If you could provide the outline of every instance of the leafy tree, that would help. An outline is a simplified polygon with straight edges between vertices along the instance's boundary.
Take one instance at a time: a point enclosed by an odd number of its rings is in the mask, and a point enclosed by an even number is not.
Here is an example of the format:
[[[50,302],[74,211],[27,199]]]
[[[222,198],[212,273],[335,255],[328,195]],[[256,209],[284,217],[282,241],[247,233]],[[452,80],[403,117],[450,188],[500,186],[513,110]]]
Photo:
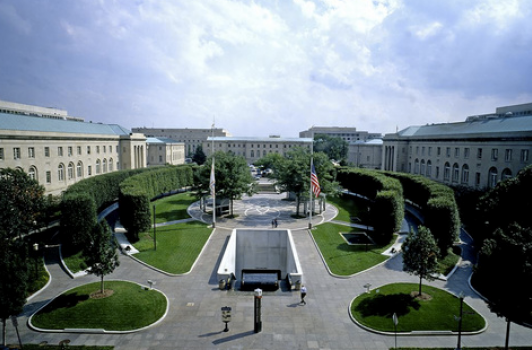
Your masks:
[[[488,238],[484,242],[480,251],[476,273],[482,277],[484,281],[490,281],[483,292],[488,299],[488,305],[491,311],[495,313],[500,317],[505,317],[509,328],[510,322],[530,322],[532,315],[532,293],[529,286],[532,276],[532,228],[523,228],[514,222],[506,229],[499,228]]]
[[[417,233],[411,231],[402,245],[403,269],[407,273],[419,276],[420,280],[419,285],[419,296],[422,292],[422,279],[424,278],[429,281],[435,280],[434,274],[436,274],[438,265],[437,261],[437,257],[439,253],[439,249],[429,229],[420,225]]]
[[[192,159],[195,163],[199,165],[203,165],[205,162],[207,157],[206,156],[201,145],[198,145],[200,146],[196,147],[195,151],[192,157]]]
[[[101,277],[101,293],[104,294],[104,276],[113,272],[115,268],[119,266],[118,256],[115,241],[108,225],[104,220],[94,227],[89,240],[83,250],[84,260],[88,267],[88,272],[97,276]]]
[[[216,183],[215,187],[217,199],[225,198],[230,200],[230,205],[231,215],[233,215],[233,201],[240,199],[243,194],[251,195],[256,192],[256,183],[250,172],[246,161],[244,157],[235,155],[231,153],[219,152],[214,153],[215,161],[215,179]],[[198,189],[201,194],[205,194],[210,192],[209,188],[212,157],[209,157],[204,166],[198,168],[199,173],[197,174],[196,179],[198,182]]]
[[[325,134],[316,134],[314,137],[314,152],[322,152],[326,154],[331,160],[333,159],[339,161],[347,159],[348,150],[349,146],[347,142],[340,137],[332,136]]]
[[[279,163],[283,160],[283,156],[278,153],[268,153],[268,154],[255,162],[254,165],[260,167],[264,169],[272,169],[274,172]]]
[[[296,216],[299,216],[299,204],[303,198],[309,194],[310,178],[310,152],[302,148],[294,148],[287,153],[276,165],[272,177],[277,181],[277,185],[285,192],[291,192],[295,194],[297,201],[296,212]],[[332,193],[336,187],[336,183],[332,181],[332,171],[333,167],[329,159],[325,154],[320,152],[313,155],[314,159],[314,163],[322,192],[327,193]]]
[[[44,188],[26,174],[22,170],[9,168],[5,169],[0,169],[0,205],[0,239],[20,237],[28,233],[35,228],[41,212],[44,208],[44,199],[43,201]]]
[[[27,267],[28,265],[27,255],[23,245],[20,243],[4,239],[0,239],[0,271],[2,271],[0,278],[0,317],[2,320],[2,344],[6,347],[6,322],[9,317],[21,313],[25,304],[28,287],[29,276]]]

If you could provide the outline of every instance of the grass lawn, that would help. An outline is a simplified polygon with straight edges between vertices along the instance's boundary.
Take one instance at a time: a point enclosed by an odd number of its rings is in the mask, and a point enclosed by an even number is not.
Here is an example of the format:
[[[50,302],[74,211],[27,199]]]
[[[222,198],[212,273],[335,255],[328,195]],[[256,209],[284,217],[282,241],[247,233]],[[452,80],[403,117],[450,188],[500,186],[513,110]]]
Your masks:
[[[190,205],[198,200],[194,193],[190,192],[186,192],[162,198],[150,204],[150,216],[153,221],[153,205],[156,205],[156,223],[160,223],[167,222],[189,218],[190,217],[187,212],[187,209]]]
[[[61,250],[62,258],[69,270],[73,273],[86,270],[87,266],[82,255],[81,250],[72,249],[69,245],[65,244],[60,247]]]
[[[152,266],[164,271],[175,274],[182,274],[190,271],[192,266],[212,232],[212,228],[210,228],[205,224],[197,222],[188,222],[156,228],[157,244],[157,251],[154,250],[153,237],[153,229],[145,233],[140,235],[140,240],[133,245],[140,253],[133,255],[138,259]]]
[[[147,326],[159,320],[165,313],[167,306],[167,301],[163,294],[155,290],[148,290],[134,283],[123,281],[106,281],[105,289],[114,291],[111,296],[104,298],[90,298],[91,293],[100,291],[100,282],[87,284],[65,292],[32,317],[32,323],[37,327],[47,329],[83,328],[119,331],[132,330]]]
[[[410,283],[398,283],[386,285],[371,291],[367,294],[362,294],[353,301],[350,308],[353,316],[360,323],[375,330],[393,332],[394,328],[392,318],[394,311],[398,317],[397,332],[426,331],[458,331],[458,322],[454,317],[460,315],[460,299],[446,291],[428,286],[422,285],[422,293],[431,296],[426,300],[420,300],[411,296],[412,291],[417,294],[419,285]],[[462,331],[466,332],[479,331],[485,326],[485,320],[468,305],[464,301],[463,308],[463,314]]]
[[[365,251],[365,245],[348,245],[339,233],[356,232],[360,232],[360,230],[340,225],[330,223],[326,223],[316,227],[312,232],[314,238],[331,272],[335,274],[348,276],[367,269],[386,260],[388,257],[381,254],[384,251],[392,244],[385,246],[375,245],[368,245],[368,252]]]
[[[350,217],[359,217],[363,222],[366,218],[367,213],[368,201],[364,199],[353,196],[345,195],[340,195],[336,197],[328,197],[327,201],[332,204],[338,209],[339,213],[335,220],[347,222],[351,221]]]

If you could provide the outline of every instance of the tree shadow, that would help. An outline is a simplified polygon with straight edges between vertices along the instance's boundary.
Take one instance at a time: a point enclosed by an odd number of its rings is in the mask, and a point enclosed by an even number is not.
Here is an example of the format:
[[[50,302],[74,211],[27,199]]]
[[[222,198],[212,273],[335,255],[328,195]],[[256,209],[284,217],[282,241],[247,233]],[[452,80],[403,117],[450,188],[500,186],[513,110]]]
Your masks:
[[[395,312],[397,316],[403,316],[409,313],[411,308],[417,310],[420,308],[419,301],[407,294],[399,293],[397,294],[392,294],[386,295],[378,294],[362,301],[355,309],[364,317],[374,316],[387,317],[391,317]]]
[[[71,308],[75,306],[79,303],[89,299],[88,295],[69,294],[67,295],[62,295],[58,297],[45,307],[38,312],[41,313],[48,313],[58,309],[65,308]]]

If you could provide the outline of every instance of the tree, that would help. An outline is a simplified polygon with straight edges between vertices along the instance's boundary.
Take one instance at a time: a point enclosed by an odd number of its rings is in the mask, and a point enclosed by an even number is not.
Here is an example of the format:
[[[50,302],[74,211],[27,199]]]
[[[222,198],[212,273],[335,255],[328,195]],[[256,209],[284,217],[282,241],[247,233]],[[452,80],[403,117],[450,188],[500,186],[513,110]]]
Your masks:
[[[278,153],[268,153],[267,155],[261,158],[254,163],[254,165],[262,168],[263,169],[271,169],[274,171],[278,166],[279,162],[281,162],[283,158],[283,156]]]
[[[215,187],[217,199],[226,199],[230,200],[230,205],[231,215],[233,215],[233,201],[241,198],[243,194],[251,195],[256,192],[256,183],[252,176],[246,161],[244,157],[235,155],[231,153],[219,152],[214,153],[215,161],[215,179],[216,183]],[[198,169],[199,172],[195,179],[198,181],[198,189],[201,194],[205,194],[209,192],[210,174],[212,161],[212,157],[209,157],[204,166]]]
[[[314,137],[314,152],[322,152],[326,154],[331,160],[343,161],[347,158],[348,150],[349,146],[347,142],[340,137],[327,135],[328,134],[316,134]]]
[[[201,145],[197,146],[194,153],[192,157],[192,159],[195,163],[199,165],[203,165],[204,164],[206,160],[206,156]]]
[[[70,245],[73,247],[78,248],[84,246],[94,227],[97,223],[96,210],[96,206],[92,196],[87,193],[68,193],[65,194],[61,203],[62,212],[60,230],[63,243]],[[76,210],[67,210],[70,208],[76,208]]]
[[[21,237],[28,233],[35,228],[41,213],[44,208],[44,202],[43,197],[44,191],[44,187],[39,185],[37,181],[31,178],[21,170],[8,168],[6,169],[0,169],[0,200],[0,239]]]
[[[484,281],[490,281],[483,287],[483,292],[488,299],[488,305],[491,311],[496,313],[498,317],[505,317],[507,322],[507,337],[506,344],[508,344],[510,322],[530,322],[532,315],[532,293],[529,286],[532,276],[532,228],[521,228],[518,224],[514,223],[505,229],[499,228],[488,238],[484,242],[480,251],[478,264],[475,274],[479,274]]]
[[[104,276],[113,272],[115,268],[119,266],[118,256],[115,241],[108,225],[104,220],[95,226],[89,240],[83,250],[83,254],[86,265],[87,264],[89,273],[101,277],[101,293],[104,294]]]
[[[437,257],[439,253],[439,249],[429,229],[423,226],[419,226],[417,234],[411,231],[405,240],[402,246],[403,266],[403,271],[404,271],[410,274],[416,275],[420,278],[418,295],[421,296],[422,290],[422,279],[424,278],[429,281],[434,280],[438,265],[437,261]]]

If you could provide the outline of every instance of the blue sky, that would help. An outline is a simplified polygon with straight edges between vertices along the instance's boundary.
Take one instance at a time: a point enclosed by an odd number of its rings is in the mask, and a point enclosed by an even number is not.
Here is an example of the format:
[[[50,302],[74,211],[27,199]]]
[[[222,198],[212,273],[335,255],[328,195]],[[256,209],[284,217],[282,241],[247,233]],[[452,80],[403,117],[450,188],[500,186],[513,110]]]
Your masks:
[[[266,0],[244,1],[214,0],[74,0],[1,0],[0,5],[0,100],[61,108],[88,121],[120,124],[126,127],[209,128],[213,122],[237,136],[266,136],[272,133],[291,138],[312,126],[349,126],[365,131],[387,133],[413,125],[459,121],[470,115],[489,113],[499,106],[532,102],[532,0],[321,0]]]

